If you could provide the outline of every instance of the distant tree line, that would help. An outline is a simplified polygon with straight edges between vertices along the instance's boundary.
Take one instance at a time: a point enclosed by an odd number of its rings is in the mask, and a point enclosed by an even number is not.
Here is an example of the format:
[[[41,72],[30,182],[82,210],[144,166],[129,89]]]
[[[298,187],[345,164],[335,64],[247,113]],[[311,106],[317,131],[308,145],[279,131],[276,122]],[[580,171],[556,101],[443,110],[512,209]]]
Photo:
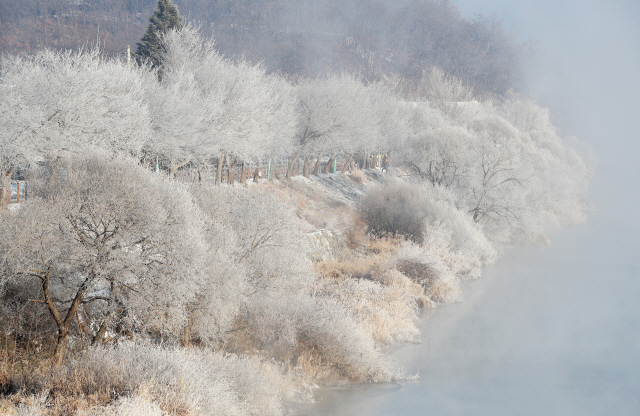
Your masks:
[[[25,54],[35,52],[46,48],[55,49],[74,49],[84,46],[92,46],[99,42],[101,48],[108,54],[124,53],[127,44],[134,45],[141,37],[148,23],[148,19],[156,5],[156,0],[2,0],[0,4],[0,52]]]
[[[228,57],[242,56],[254,63],[263,62],[268,72],[280,71],[291,76],[315,76],[325,73],[355,72],[371,81],[397,76],[416,82],[434,66],[474,87],[476,94],[501,93],[518,86],[520,74],[519,62],[521,49],[513,34],[495,18],[477,17],[471,20],[462,18],[457,8],[449,1],[429,0],[412,1],[370,0],[351,0],[331,2],[304,0],[189,0],[175,0],[186,22],[199,27],[203,34],[214,38],[219,51]],[[123,53],[127,44],[134,45],[142,36],[155,5],[156,0],[96,0],[81,2],[65,0],[4,0],[0,6],[0,50],[7,52],[26,52],[47,48],[73,48],[99,40],[107,54]]]

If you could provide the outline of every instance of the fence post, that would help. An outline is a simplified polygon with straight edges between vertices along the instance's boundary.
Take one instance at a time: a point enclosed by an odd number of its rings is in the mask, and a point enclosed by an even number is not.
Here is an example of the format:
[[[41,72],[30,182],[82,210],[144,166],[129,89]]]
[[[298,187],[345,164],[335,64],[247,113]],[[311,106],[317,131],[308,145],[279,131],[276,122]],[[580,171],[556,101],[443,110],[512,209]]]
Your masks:
[[[16,200],[17,199],[16,203],[19,204],[20,202],[20,182],[17,182],[17,196]]]
[[[269,158],[268,162],[267,177],[268,180],[272,179],[271,178],[271,161]]]

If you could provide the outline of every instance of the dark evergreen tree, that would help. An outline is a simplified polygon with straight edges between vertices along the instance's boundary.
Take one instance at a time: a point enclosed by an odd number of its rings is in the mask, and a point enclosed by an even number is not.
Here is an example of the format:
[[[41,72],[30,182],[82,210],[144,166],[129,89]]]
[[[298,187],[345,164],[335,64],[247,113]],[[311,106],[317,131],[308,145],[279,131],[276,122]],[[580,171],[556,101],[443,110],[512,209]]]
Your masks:
[[[177,7],[171,0],[158,0],[157,9],[150,18],[150,23],[146,32],[139,43],[137,43],[137,49],[135,56],[138,64],[149,63],[154,68],[162,66],[162,58],[164,51],[161,38],[166,33],[172,29],[180,29],[184,27],[184,24]]]

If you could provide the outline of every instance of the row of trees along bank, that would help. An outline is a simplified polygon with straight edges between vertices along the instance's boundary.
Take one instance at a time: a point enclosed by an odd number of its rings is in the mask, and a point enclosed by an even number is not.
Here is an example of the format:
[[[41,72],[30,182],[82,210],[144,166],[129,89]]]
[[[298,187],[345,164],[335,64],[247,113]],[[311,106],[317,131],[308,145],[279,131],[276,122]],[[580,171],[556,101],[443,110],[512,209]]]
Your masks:
[[[388,149],[396,166],[405,165],[426,181],[452,189],[462,208],[487,227],[534,234],[544,225],[539,213],[548,212],[554,217],[577,217],[590,168],[578,151],[566,145],[553,127],[547,110],[513,94],[486,100],[474,100],[473,91],[458,80],[435,68],[412,90],[400,80],[368,84],[352,74],[332,75],[292,82],[249,63],[224,59],[216,50],[213,40],[202,39],[196,30],[188,27],[170,31],[163,37],[162,78],[151,66],[131,64],[102,56],[97,49],[64,52],[44,51],[29,57],[2,57],[2,129],[0,133],[3,192],[8,192],[8,182],[17,168],[25,169],[52,158],[91,151],[126,155],[167,166],[171,176],[183,166],[206,166],[217,160],[217,178],[220,183],[223,162],[232,167],[237,164],[273,160],[286,153],[310,167],[313,154],[330,156],[363,154],[371,148]],[[297,164],[291,162],[286,176],[290,178]]]

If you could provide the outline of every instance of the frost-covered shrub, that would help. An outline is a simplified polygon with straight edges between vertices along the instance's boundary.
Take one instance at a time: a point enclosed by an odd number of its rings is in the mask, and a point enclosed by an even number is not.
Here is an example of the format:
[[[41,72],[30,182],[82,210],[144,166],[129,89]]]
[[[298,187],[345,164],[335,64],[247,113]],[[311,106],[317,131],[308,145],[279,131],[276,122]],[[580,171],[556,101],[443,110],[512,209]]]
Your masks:
[[[399,376],[393,373],[388,360],[376,347],[373,339],[357,321],[350,312],[334,299],[326,297],[307,297],[304,301],[307,305],[306,313],[301,314],[298,322],[297,347],[297,364],[303,367],[310,366],[316,373],[316,379],[335,382],[342,380],[353,382],[375,381],[380,382],[389,381]]]
[[[389,235],[403,235],[418,243],[423,242],[424,221],[426,217],[425,204],[425,199],[421,189],[404,182],[396,181],[381,186],[369,188],[358,204],[358,211],[361,217],[368,225],[368,229],[375,234],[380,236]]]
[[[480,267],[492,263],[498,255],[493,245],[486,237],[480,224],[474,222],[471,216],[457,208],[455,194],[449,189],[428,183],[414,184],[393,180],[382,187],[374,187],[363,197],[358,206],[359,213],[374,233],[381,234],[386,233],[410,235],[412,241],[420,245],[415,256],[427,256],[430,262],[436,261],[441,263],[456,274],[478,276]]]
[[[277,415],[283,413],[282,400],[293,401],[305,401],[312,400],[310,392],[297,372],[286,369],[283,364],[256,356],[240,356],[233,354],[207,354],[208,358],[212,364],[229,383],[232,389],[241,399],[245,404],[249,415]]]
[[[0,413],[26,415],[125,416],[172,416],[195,415],[279,416],[285,414],[283,400],[311,400],[308,389],[297,374],[285,371],[282,365],[257,357],[243,357],[197,349],[170,348],[129,343],[113,348],[90,348],[55,370],[39,373],[39,377],[22,378],[16,386],[21,391],[7,398],[0,398]],[[30,391],[40,391],[32,396]],[[307,388],[299,392],[297,388]]]
[[[322,279],[319,283],[318,291],[336,300],[346,309],[354,312],[354,316],[358,322],[377,343],[388,344],[395,342],[415,341],[419,335],[419,331],[415,325],[417,318],[417,310],[416,297],[422,293],[416,293],[416,288],[399,278],[391,280],[389,285],[383,285],[373,280],[344,278],[346,279]]]
[[[105,409],[95,408],[91,414],[120,414],[127,415],[150,414],[177,415],[187,414],[202,415],[284,415],[282,399],[292,395],[291,383],[278,366],[255,357],[247,359],[194,349],[165,348],[147,345],[122,345],[117,348],[91,348],[76,360],[69,361],[65,366],[58,370],[46,384],[52,394],[67,397],[87,396],[99,392],[111,392]]]
[[[326,378],[365,381],[369,377],[384,379],[390,377],[388,369],[369,334],[351,317],[349,312],[331,299],[312,296],[315,276],[308,258],[308,238],[302,232],[292,204],[286,195],[273,193],[263,189],[225,186],[211,187],[198,185],[193,191],[198,203],[209,217],[231,228],[238,235],[233,252],[237,263],[245,269],[246,283],[243,301],[234,324],[224,339],[226,349],[237,353],[262,354],[295,366],[301,354],[311,354],[319,361],[306,369],[310,372],[324,371]]]
[[[402,273],[415,283],[420,284],[424,290],[424,294],[432,301],[443,303],[451,303],[461,301],[462,297],[459,288],[460,277],[451,267],[451,262],[447,263],[447,258],[442,256],[442,253],[436,252],[424,246],[419,246],[411,242],[404,242],[400,248],[395,254],[395,259],[397,270]]]
[[[436,252],[456,274],[479,273],[480,267],[493,263],[497,257],[497,251],[484,233],[482,226],[474,222],[469,214],[460,210],[456,205],[456,199],[453,193],[446,188],[424,184],[421,189],[425,196],[425,208],[426,214],[423,247],[435,254]]]
[[[309,248],[308,239],[301,230],[299,220],[295,214],[293,204],[284,193],[277,194],[264,189],[251,187],[215,186],[201,185],[193,188],[193,193],[198,204],[207,216],[233,230],[236,236],[233,251],[236,262],[245,268],[248,280],[248,295],[262,295],[265,291],[296,290],[303,290],[313,284],[313,274],[307,255]]]
[[[225,226],[211,217],[204,218],[205,226],[205,238],[208,244],[208,255],[204,270],[206,277],[199,288],[197,299],[189,305],[189,333],[186,340],[188,342],[193,339],[210,346],[219,347],[224,340],[225,334],[231,327],[245,301],[248,285],[245,268],[235,260],[236,234],[229,226]]]
[[[238,333],[237,329],[245,326],[260,328],[260,339],[266,343],[279,339],[286,339],[290,344],[295,337],[285,319],[281,319],[272,308],[280,309],[271,303],[288,302],[292,294],[307,293],[313,284],[314,277],[308,257],[308,240],[301,230],[297,218],[294,213],[292,204],[288,202],[285,195],[277,195],[262,189],[226,186],[203,186],[194,187],[193,192],[199,205],[211,220],[224,224],[235,233],[236,239],[228,242],[234,246],[229,247],[237,267],[242,269],[245,279],[236,286],[243,289],[237,297],[239,303],[235,326],[230,336],[234,338],[235,351],[246,352],[260,345],[239,345]]]
[[[227,340],[226,347],[230,350],[247,353],[258,353],[299,368],[315,381],[336,382],[346,381],[363,382],[372,379],[381,381],[389,380],[392,376],[388,363],[376,347],[372,337],[347,308],[328,296],[314,296],[304,293],[281,294],[277,297],[267,296],[256,298],[252,310],[247,312],[239,322],[236,329]]]
[[[396,265],[398,271],[406,276],[412,281],[422,286],[425,295],[433,301],[443,303],[451,303],[461,300],[458,285],[459,279],[450,270],[438,270],[430,264],[424,263],[416,259],[401,258]]]
[[[158,404],[141,395],[136,395],[136,396],[120,398],[112,407],[104,409],[94,409],[95,414],[92,412],[91,416],[106,415],[111,414],[117,416],[163,416],[166,414]]]

